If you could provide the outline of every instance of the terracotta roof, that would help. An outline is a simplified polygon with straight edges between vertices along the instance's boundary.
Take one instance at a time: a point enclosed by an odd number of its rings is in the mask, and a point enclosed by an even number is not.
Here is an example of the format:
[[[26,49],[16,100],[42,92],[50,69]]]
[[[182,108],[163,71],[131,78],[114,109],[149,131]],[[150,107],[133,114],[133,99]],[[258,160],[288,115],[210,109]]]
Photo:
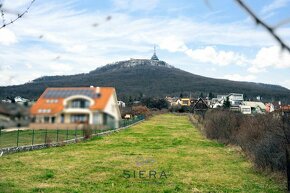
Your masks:
[[[284,111],[290,111],[290,105],[283,105],[285,106],[281,106],[281,109]]]
[[[31,107],[30,112],[33,115],[39,114],[48,115],[54,115],[60,113],[64,108],[63,101],[64,103],[65,98],[76,95],[83,95],[90,98],[94,101],[94,105],[89,108],[92,110],[104,110],[105,107],[110,98],[115,91],[115,89],[111,87],[69,87],[65,88],[47,88],[40,97],[35,104]],[[99,89],[99,91],[97,94],[97,89]],[[38,111],[43,111],[41,112]]]

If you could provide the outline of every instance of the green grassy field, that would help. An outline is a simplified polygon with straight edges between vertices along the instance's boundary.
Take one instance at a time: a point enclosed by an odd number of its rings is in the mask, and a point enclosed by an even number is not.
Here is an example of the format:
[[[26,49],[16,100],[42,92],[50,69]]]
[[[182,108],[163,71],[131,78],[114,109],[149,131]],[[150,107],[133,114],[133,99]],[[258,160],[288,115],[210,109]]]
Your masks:
[[[22,146],[36,144],[53,143],[73,139],[80,137],[82,137],[84,134],[82,129],[73,130],[55,130],[57,129],[51,130],[42,129],[38,130],[23,130],[6,132],[4,131],[0,131],[0,149],[3,148],[9,147]],[[121,120],[120,122],[120,126],[123,127],[130,125],[138,121],[144,119],[142,118],[144,117],[140,116],[138,117],[133,119],[127,120]],[[108,128],[98,129],[92,129],[92,133],[94,134],[106,131],[111,130],[113,129]]]
[[[46,130],[20,130],[18,134],[17,133],[19,131],[3,132],[1,133],[0,138],[0,148],[11,147],[17,146],[17,135],[18,135],[19,135],[18,140],[18,146],[31,145],[32,143],[35,144],[42,144],[46,141],[50,143],[54,142],[67,140],[72,139],[83,136],[83,131],[80,129],[76,130]],[[101,132],[101,130],[96,130],[95,133]]]
[[[61,147],[45,149],[31,152],[19,153],[6,156],[0,158],[0,192],[115,192],[119,193],[154,192],[244,192],[250,193],[259,192],[284,192],[285,184],[279,183],[255,171],[250,164],[243,156],[232,149],[216,142],[205,139],[191,124],[186,116],[179,116],[167,114],[153,117],[149,120],[118,133],[101,138],[97,138],[81,143]]]

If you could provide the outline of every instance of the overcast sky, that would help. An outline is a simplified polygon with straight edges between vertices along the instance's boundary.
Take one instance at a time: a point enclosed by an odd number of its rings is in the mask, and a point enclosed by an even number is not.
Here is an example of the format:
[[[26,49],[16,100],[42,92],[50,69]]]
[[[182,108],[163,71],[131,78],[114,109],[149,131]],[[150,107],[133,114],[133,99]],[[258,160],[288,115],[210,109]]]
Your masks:
[[[54,0],[36,0],[27,14],[13,24],[0,30],[0,86],[21,84],[45,75],[64,75],[88,72],[96,68],[112,62],[134,58],[151,58],[153,51],[153,45],[157,44],[157,54],[159,58],[176,67],[193,73],[209,77],[276,84],[290,88],[290,54],[281,51],[280,47],[272,37],[260,27],[257,26],[233,0],[105,0],[68,0],[64,1]],[[276,25],[281,21],[290,17],[290,0],[247,0],[246,3],[262,18],[271,25]],[[27,7],[29,0],[2,0],[4,9],[13,12],[19,13]],[[278,28],[277,32],[286,43],[290,45],[290,24]],[[16,15],[6,14],[5,18],[7,22]]]

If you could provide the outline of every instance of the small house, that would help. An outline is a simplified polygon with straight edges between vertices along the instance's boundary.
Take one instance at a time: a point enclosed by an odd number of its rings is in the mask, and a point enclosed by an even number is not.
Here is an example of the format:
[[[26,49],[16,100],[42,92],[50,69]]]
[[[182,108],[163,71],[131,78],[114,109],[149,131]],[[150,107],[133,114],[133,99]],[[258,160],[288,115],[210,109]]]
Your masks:
[[[117,101],[117,97],[115,89],[110,87],[73,87],[71,88],[47,88],[37,101],[31,108],[30,112],[32,117],[32,122],[30,125],[31,128],[58,128],[62,129],[67,128],[75,128],[80,125],[83,126],[106,126],[111,128],[115,128],[119,127],[119,121],[122,119]]]
[[[249,101],[246,101],[242,102],[242,105],[251,107],[251,113],[253,114],[257,113],[260,114],[264,114],[266,111],[266,107],[264,103],[260,102]]]
[[[181,103],[181,106],[190,106],[191,105],[190,98],[182,98],[180,99]]]
[[[206,101],[201,98],[199,98],[192,106],[192,110],[190,110],[194,113],[200,114],[204,114],[206,111],[207,109],[208,111],[209,107]]]

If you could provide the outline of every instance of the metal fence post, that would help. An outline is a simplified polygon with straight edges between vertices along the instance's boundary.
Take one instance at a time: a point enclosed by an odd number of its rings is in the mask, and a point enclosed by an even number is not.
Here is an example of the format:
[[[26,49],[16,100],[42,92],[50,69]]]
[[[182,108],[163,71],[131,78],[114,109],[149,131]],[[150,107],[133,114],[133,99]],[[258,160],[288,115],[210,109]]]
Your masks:
[[[82,128],[82,135],[84,138],[84,128]]]
[[[59,140],[59,130],[57,129],[56,133],[57,131],[57,143]]]
[[[77,138],[77,126],[75,129],[75,142]]]
[[[19,129],[18,127],[17,134],[17,148],[19,144]]]
[[[66,140],[68,140],[68,129],[67,127],[66,134]]]
[[[34,143],[34,138],[35,130],[33,128],[32,133],[32,146]]]
[[[45,144],[47,144],[47,130],[46,128],[45,135]]]

